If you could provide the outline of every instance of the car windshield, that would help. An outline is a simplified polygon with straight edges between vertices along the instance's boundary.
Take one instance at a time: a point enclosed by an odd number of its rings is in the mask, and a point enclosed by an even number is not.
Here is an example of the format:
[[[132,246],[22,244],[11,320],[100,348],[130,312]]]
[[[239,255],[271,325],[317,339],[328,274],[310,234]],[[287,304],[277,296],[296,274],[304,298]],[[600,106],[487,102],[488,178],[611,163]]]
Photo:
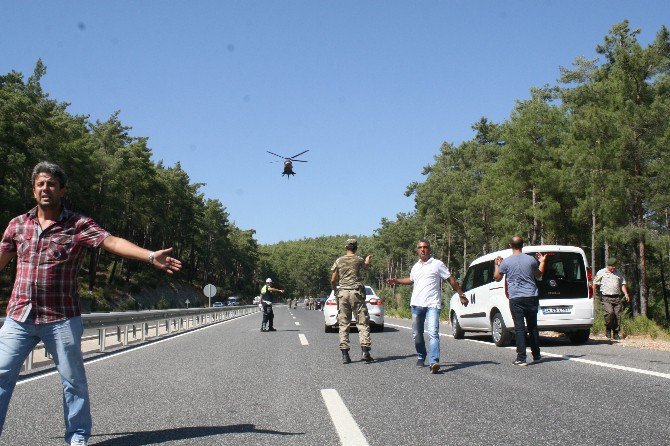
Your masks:
[[[369,287],[365,287],[366,294],[367,296],[374,295],[374,291]]]
[[[540,299],[567,298],[583,298],[588,297],[588,285],[584,263],[581,253],[567,252],[551,252],[547,254],[545,271],[541,279],[537,280]]]

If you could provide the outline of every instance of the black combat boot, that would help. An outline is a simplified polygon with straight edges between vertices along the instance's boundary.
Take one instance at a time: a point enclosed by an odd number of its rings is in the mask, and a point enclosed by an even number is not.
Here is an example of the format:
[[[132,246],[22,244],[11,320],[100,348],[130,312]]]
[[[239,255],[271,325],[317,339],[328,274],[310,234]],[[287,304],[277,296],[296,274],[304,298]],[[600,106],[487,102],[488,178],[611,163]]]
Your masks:
[[[370,354],[370,347],[362,347],[362,351],[363,357],[362,356],[363,361],[368,362],[368,363],[373,361],[373,359]]]
[[[347,364],[351,363],[351,360],[349,354],[349,350],[341,350],[342,354],[342,362],[343,364]]]

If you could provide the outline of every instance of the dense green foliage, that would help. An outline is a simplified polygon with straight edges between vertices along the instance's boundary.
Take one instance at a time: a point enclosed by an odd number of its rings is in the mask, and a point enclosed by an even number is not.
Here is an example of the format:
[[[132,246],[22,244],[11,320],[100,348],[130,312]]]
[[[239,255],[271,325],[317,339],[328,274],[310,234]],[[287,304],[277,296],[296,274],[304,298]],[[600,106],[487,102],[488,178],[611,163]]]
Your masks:
[[[152,161],[147,138],[130,136],[130,128],[121,123],[117,112],[104,122],[90,122],[87,116],[75,116],[67,112],[68,104],[55,101],[42,91],[40,80],[46,73],[46,69],[39,60],[33,74],[25,81],[20,73],[13,72],[0,77],[0,158],[3,164],[0,170],[0,226],[5,227],[9,219],[34,206],[30,182],[31,169],[38,161],[49,160],[63,166],[70,177],[66,194],[66,205],[93,218],[111,233],[128,239],[141,246],[155,248],[173,246],[175,257],[183,260],[184,270],[179,279],[198,286],[211,282],[220,287],[223,295],[236,294],[250,296],[255,293],[254,276],[258,260],[257,247],[253,231],[240,230],[230,222],[224,206],[217,200],[206,199],[199,191],[201,184],[193,184],[179,163],[170,168]],[[138,262],[131,262],[96,251],[90,253],[84,273],[89,277],[84,282],[92,296],[103,298],[96,308],[104,309],[118,305],[106,300],[112,297],[114,288],[155,284],[164,279],[164,274]],[[7,299],[12,278],[2,275],[2,297]],[[122,303],[122,307],[132,308],[134,304]]]

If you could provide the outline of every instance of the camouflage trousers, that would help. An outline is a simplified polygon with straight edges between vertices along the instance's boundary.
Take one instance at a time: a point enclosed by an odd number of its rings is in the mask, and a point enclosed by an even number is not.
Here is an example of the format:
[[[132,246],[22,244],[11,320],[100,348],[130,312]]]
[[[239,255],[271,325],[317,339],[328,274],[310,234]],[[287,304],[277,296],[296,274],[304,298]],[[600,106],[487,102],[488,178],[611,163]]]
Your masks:
[[[350,325],[353,315],[356,320],[356,324],[359,334],[359,339],[361,347],[370,347],[371,345],[369,322],[369,316],[365,300],[365,296],[360,290],[354,290],[340,289],[338,295],[338,304],[339,346],[340,350],[349,350],[350,346],[349,337],[350,329]]]

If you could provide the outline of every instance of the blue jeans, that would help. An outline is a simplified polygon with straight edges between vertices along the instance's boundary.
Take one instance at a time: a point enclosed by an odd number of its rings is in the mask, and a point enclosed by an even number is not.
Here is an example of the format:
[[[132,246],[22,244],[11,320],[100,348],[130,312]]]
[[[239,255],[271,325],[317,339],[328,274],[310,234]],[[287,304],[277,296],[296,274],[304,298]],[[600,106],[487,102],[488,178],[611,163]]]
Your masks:
[[[539,305],[539,299],[536,297],[518,297],[509,300],[509,305],[515,328],[517,357],[518,360],[525,361],[527,356],[526,351],[526,330],[528,330],[531,350],[533,358],[540,358],[539,333],[537,322],[537,316]]]
[[[88,388],[81,349],[81,338],[84,330],[80,316],[47,324],[21,323],[7,317],[0,331],[0,434],[4,423],[11,396],[18,378],[24,360],[41,339],[47,350],[52,356],[57,369],[60,375],[63,388],[63,404],[65,427],[65,439],[68,443],[74,438],[89,439],[92,427]]]
[[[412,330],[415,347],[419,359],[425,361],[427,355],[424,337],[424,325],[426,325],[426,329],[428,333],[429,341],[429,364],[439,363],[440,356],[439,333],[439,324],[440,308],[430,307],[411,306],[412,320]]]

